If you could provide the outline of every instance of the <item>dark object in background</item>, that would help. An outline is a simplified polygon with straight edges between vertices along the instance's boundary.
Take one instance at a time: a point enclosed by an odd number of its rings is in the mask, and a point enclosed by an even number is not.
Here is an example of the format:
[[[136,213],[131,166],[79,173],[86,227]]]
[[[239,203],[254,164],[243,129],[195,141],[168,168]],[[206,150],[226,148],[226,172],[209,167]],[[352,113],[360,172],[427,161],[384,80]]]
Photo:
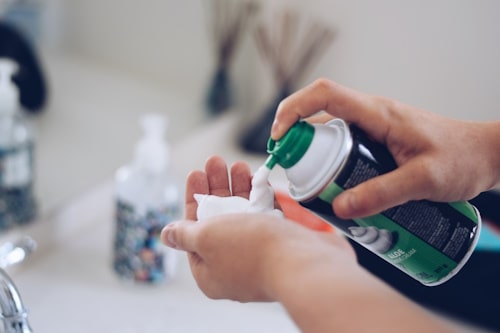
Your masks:
[[[357,254],[359,263],[369,271],[383,280],[409,298],[425,307],[458,319],[500,333],[500,317],[498,313],[498,305],[500,301],[500,251],[494,251],[476,250],[462,269],[452,278],[443,284],[432,287],[428,287],[421,284],[396,268],[390,265],[355,242],[350,240]],[[500,226],[500,193],[493,191],[486,191],[469,201],[481,212],[483,219]]]
[[[207,95],[206,104],[209,111],[213,114],[217,114],[222,112],[230,107],[233,103],[233,96],[232,85],[230,81],[229,72],[226,67],[219,67],[215,73]]]
[[[19,70],[14,76],[13,80],[19,89],[21,105],[28,111],[35,113],[42,110],[47,100],[47,89],[45,77],[33,47],[21,33],[21,32],[11,25],[4,22],[0,22],[0,58],[9,58],[17,62],[19,66]]]
[[[270,131],[277,107],[281,101],[294,91],[294,88],[330,45],[334,37],[333,30],[316,21],[312,22],[302,31],[301,22],[297,12],[288,10],[280,13],[280,16],[268,23],[259,25],[255,32],[255,40],[262,57],[269,63],[277,89],[275,96],[252,126],[247,129],[241,138],[241,145],[247,151],[265,154]]]
[[[233,97],[232,84],[230,76],[230,67],[234,57],[235,52],[241,40],[242,35],[249,21],[257,11],[258,7],[256,2],[252,0],[240,1],[216,0],[212,0],[210,5],[211,13],[211,25],[215,50],[216,62],[216,67],[206,97],[206,106],[212,115],[218,115],[233,105]]]
[[[290,90],[285,86],[275,99],[262,114],[255,124],[245,132],[241,139],[241,145],[246,151],[261,153],[266,153],[267,143],[269,139],[269,135],[277,108],[280,102],[288,96],[290,95]]]

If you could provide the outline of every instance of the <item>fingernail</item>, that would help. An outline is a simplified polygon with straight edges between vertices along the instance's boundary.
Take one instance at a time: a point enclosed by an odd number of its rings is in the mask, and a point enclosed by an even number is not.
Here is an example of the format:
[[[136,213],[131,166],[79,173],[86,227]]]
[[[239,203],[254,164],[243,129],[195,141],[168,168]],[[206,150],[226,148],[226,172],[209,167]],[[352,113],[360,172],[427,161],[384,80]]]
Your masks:
[[[171,223],[166,226],[165,227],[162,232],[162,239],[165,245],[170,247],[172,248],[176,248],[177,246],[176,241],[175,243],[174,233],[175,223]]]
[[[280,123],[275,120],[272,125],[271,132],[271,137],[276,138],[277,135],[280,129]]]

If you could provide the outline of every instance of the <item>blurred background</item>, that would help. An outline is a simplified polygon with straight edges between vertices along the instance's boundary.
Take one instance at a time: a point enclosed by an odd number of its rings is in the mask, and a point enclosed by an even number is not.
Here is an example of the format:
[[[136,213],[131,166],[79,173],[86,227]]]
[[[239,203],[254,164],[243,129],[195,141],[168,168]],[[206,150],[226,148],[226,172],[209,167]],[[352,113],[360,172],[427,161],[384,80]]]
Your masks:
[[[498,120],[498,100],[500,83],[499,2],[495,0],[465,1],[452,0],[407,2],[392,0],[308,0],[226,1],[118,0],[0,0],[0,22],[17,28],[32,50],[46,84],[46,99],[38,108],[22,110],[33,130],[35,145],[35,193],[39,201],[41,218],[49,217],[97,188],[99,196],[106,192],[99,186],[109,183],[117,169],[131,160],[135,144],[141,136],[140,117],[153,111],[168,117],[167,138],[174,149],[173,165],[180,185],[189,170],[202,167],[204,159],[215,152],[230,160],[240,158],[255,161],[255,167],[265,158],[263,146],[277,102],[287,95],[322,76],[364,92],[385,96],[450,117],[474,120]],[[19,281],[29,292],[31,279],[21,277]],[[41,298],[31,296],[31,304],[42,304]],[[83,206],[96,203],[90,194]],[[86,223],[94,224],[98,219],[94,213]],[[0,47],[7,45],[7,40],[0,40]]]
[[[73,135],[114,131],[100,143],[105,159],[96,150],[86,159],[101,159],[99,167],[87,164],[89,175],[94,168],[105,168],[107,159],[113,159],[114,165],[103,171],[108,172],[128,159],[130,148],[140,131],[135,122],[127,122],[143,112],[162,111],[170,117],[169,136],[176,140],[195,134],[196,128],[211,119],[205,101],[217,63],[216,40],[213,36],[213,17],[220,19],[225,15],[214,16],[215,1],[171,1],[149,0],[144,2],[109,0],[95,1],[73,0],[2,0],[3,7],[11,4],[10,12],[3,14],[6,19],[15,18],[14,11],[26,10],[25,17],[18,20],[30,34],[47,77],[49,97],[45,112],[40,113],[40,136],[45,137],[44,126],[54,126],[50,144],[69,146]],[[239,33],[229,71],[232,89],[231,112],[238,112],[248,124],[277,97],[279,87],[272,62],[259,51],[255,30],[261,23],[280,40],[277,14],[291,10],[301,23],[319,22],[335,34],[290,90],[295,90],[320,77],[325,77],[362,91],[391,97],[407,103],[453,117],[480,120],[495,119],[497,112],[497,100],[500,77],[498,32],[500,28],[496,15],[500,5],[495,0],[484,0],[472,3],[451,1],[404,3],[395,0],[371,1],[333,1],[313,0],[308,2],[272,0],[255,3],[258,8]],[[307,38],[287,37],[295,44],[288,53],[299,53],[308,48]],[[76,151],[66,156],[68,167],[86,162],[77,160]],[[79,124],[75,134],[71,126]],[[89,154],[83,148],[78,154]],[[117,133],[128,133],[123,138]]]
[[[269,13],[291,8],[298,11],[303,18],[320,20],[336,31],[336,38],[324,56],[298,86],[304,85],[318,77],[327,77],[366,92],[394,97],[408,103],[459,118],[490,119],[495,116],[497,91],[500,70],[497,65],[500,49],[497,38],[500,24],[496,15],[499,4],[493,0],[483,0],[476,3],[449,1],[434,2],[429,0],[411,4],[388,0],[373,3],[369,1],[291,1],[272,0],[261,3],[260,19]],[[207,20],[210,13],[210,2],[196,1],[187,2],[150,0],[140,4],[134,1],[103,0],[98,2],[72,0],[64,1],[49,0],[43,10],[54,13],[46,29],[48,40],[60,38],[60,48],[154,82],[167,91],[178,91],[191,94],[192,98],[203,95],[214,61]],[[235,80],[239,86],[238,93],[239,101],[250,110],[265,102],[274,88],[269,70],[257,55],[251,24],[242,36],[242,47],[235,57]]]

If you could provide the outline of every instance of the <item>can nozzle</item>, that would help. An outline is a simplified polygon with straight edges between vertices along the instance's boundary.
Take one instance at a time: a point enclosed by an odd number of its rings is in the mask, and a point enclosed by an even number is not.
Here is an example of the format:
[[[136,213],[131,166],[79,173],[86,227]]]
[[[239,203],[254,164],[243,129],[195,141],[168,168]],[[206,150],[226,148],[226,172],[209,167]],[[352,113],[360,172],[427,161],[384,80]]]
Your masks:
[[[278,164],[286,169],[291,167],[297,163],[303,156],[309,147],[313,139],[315,130],[312,125],[304,121],[298,121],[289,129],[281,139],[277,140],[270,138],[267,145],[267,151],[270,155],[264,164],[271,170],[276,164]]]
[[[278,159],[273,155],[271,155],[273,154],[269,155],[264,164],[268,169],[272,170],[277,163],[278,163]]]

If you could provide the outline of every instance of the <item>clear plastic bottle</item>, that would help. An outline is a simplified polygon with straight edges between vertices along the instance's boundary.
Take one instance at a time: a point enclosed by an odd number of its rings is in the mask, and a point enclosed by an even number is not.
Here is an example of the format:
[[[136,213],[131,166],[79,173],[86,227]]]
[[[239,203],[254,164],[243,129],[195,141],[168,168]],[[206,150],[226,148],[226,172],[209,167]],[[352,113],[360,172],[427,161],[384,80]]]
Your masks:
[[[145,283],[158,283],[167,279],[173,274],[175,267],[175,253],[163,246],[159,239],[160,232],[164,226],[180,216],[181,210],[181,205],[179,188],[169,168],[169,148],[164,137],[166,124],[166,119],[158,114],[145,116],[142,120],[144,135],[136,146],[134,159],[130,164],[122,167],[117,171],[115,180],[116,220],[116,229],[114,245],[114,269],[119,276],[127,280]]]
[[[6,58],[0,58],[0,230],[7,230],[14,226],[30,222],[35,218],[37,209],[33,191],[34,183],[34,160],[33,156],[34,144],[32,135],[24,120],[20,110],[19,90],[12,80],[12,76],[16,73],[18,66],[13,60]]]

